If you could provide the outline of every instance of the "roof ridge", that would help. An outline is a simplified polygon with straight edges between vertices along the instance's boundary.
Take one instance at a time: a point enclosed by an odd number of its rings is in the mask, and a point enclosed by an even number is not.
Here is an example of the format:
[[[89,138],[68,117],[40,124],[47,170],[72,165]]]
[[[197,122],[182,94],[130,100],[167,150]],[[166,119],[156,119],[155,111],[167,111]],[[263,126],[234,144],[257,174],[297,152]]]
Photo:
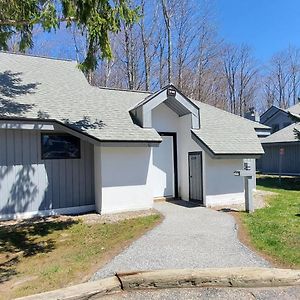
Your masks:
[[[233,113],[217,107],[207,103],[197,100],[191,99],[191,98],[189,99],[193,101],[194,102],[199,102],[204,105],[211,107],[220,111],[224,113],[226,113],[239,119],[245,121],[249,122],[253,124],[258,124],[256,125],[261,127],[265,126],[266,128],[266,129],[270,126],[267,126],[258,122],[244,118],[244,117],[237,115]]]
[[[32,54],[24,53],[19,53],[7,51],[0,50],[0,54],[1,53],[12,55],[16,55],[20,56],[31,57],[45,59],[60,61],[70,62],[74,62],[76,63],[78,62],[72,59],[58,58],[45,56]]]
[[[260,118],[265,114],[273,107],[283,111],[285,111],[285,110],[273,104],[271,106],[260,115]]]
[[[299,103],[294,104],[291,106],[286,109],[288,109],[292,108],[296,106],[300,105],[300,102],[297,102]]]
[[[106,87],[104,86],[94,86],[99,89],[109,90],[120,91],[129,92],[140,93],[151,94],[154,92],[142,90],[129,89],[125,88]]]
[[[262,140],[263,143],[266,143],[270,141],[270,143],[273,143],[280,142],[280,140],[274,141],[274,136],[276,140],[277,137],[281,138],[282,134],[284,134],[289,133],[291,129],[298,128],[300,129],[300,124],[298,123],[291,123],[291,124],[279,130],[264,138]],[[295,138],[296,139],[288,142],[297,142],[299,141]],[[288,141],[283,141],[286,142]]]

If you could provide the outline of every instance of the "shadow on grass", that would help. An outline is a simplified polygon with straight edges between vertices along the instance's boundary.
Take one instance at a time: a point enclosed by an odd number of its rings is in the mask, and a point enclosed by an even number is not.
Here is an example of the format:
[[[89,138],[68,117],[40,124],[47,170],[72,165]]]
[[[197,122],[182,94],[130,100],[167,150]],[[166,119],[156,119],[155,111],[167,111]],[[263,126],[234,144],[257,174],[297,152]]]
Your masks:
[[[262,186],[268,188],[291,190],[300,191],[300,177],[285,177],[281,178],[281,182],[279,181],[279,177],[277,176],[265,176],[261,175],[261,176],[257,178],[257,185]]]
[[[19,257],[15,257],[3,263],[0,263],[0,284],[6,281],[7,281],[13,276],[17,274],[15,267],[19,261]]]
[[[30,257],[38,254],[50,252],[54,250],[56,241],[51,238],[47,238],[48,235],[56,231],[65,230],[79,222],[71,219],[60,221],[62,220],[47,221],[45,217],[36,221],[23,221],[16,224],[4,224],[0,226],[0,258],[4,256],[7,260],[1,263],[0,264],[0,283],[9,280],[12,276],[17,274],[16,268],[21,256],[26,257]]]

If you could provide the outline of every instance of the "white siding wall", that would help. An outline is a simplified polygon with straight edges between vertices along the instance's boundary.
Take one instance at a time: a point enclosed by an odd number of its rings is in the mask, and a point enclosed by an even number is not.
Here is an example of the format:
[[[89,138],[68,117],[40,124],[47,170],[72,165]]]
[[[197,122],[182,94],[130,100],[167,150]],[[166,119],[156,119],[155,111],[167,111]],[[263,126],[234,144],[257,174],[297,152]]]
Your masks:
[[[242,169],[243,165],[243,159],[212,159],[208,156],[206,156],[206,205],[208,206],[228,204],[242,203],[244,200],[244,187],[243,178],[234,176],[233,173],[236,170]]]
[[[173,153],[170,151],[169,153],[165,153],[159,144],[159,148],[153,148],[152,150],[150,164],[150,172],[149,181],[153,195],[154,197],[158,197],[168,196],[163,192],[167,190],[166,183],[168,182],[166,178],[169,174],[164,171],[171,169],[173,173]],[[166,105],[161,104],[152,110],[152,126],[159,132],[178,132],[179,122],[178,115],[167,107]],[[162,138],[166,140],[162,142],[165,143],[167,140],[172,143],[173,137],[167,136]],[[172,150],[173,145],[171,143],[170,147],[165,149],[166,150]],[[167,166],[164,164],[172,164],[172,165]],[[179,171],[177,176],[180,177]],[[178,182],[180,180],[178,177]],[[179,153],[176,154],[179,156]],[[163,147],[166,145],[162,145]],[[163,163],[163,165],[159,165]]]
[[[224,204],[239,203],[244,201],[244,194],[243,179],[233,176],[234,171],[243,167],[243,159],[213,159],[201,149],[201,147],[191,138],[191,115],[187,115],[180,117],[166,106],[165,104],[161,104],[152,111],[152,125],[157,131],[176,132],[177,136],[178,168],[178,173],[179,195],[182,199],[187,200],[189,199],[189,181],[188,158],[188,152],[198,151],[202,151],[203,157],[203,183],[204,205],[211,205]],[[155,180],[150,177],[150,183],[154,184]],[[150,173],[152,167],[150,165]]]
[[[90,206],[94,205],[93,154],[93,146],[87,142],[81,141],[81,159],[68,159],[42,160],[40,142],[41,142],[40,131],[36,130],[26,130],[0,129],[0,218],[11,218],[15,217],[19,214],[24,214],[30,216],[43,211],[47,214],[53,213],[53,210],[64,208]]]
[[[179,190],[181,197],[185,200],[189,200],[189,173],[188,152],[202,151],[202,160],[203,175],[205,171],[206,158],[206,154],[201,148],[191,137],[191,115],[188,115],[180,117],[180,123],[179,138],[180,144],[178,144],[179,152],[180,152],[178,164],[180,175],[181,173]],[[205,199],[205,175],[202,179],[203,181],[203,199],[204,205],[206,204]]]
[[[95,148],[95,162],[96,160],[95,172],[101,172],[101,180],[96,176],[100,182],[96,182],[96,194],[98,212],[104,213],[108,213],[135,210],[148,209],[152,207],[153,201],[153,197],[151,189],[149,185],[149,168],[151,153],[151,147],[118,147],[116,144],[116,147],[107,147]],[[101,195],[98,187],[102,185]],[[99,158],[101,161],[101,167],[99,164]]]
[[[150,175],[153,180],[152,184],[153,192],[153,197],[163,197],[161,196],[169,197],[173,197],[175,194],[175,190],[174,161],[174,149],[173,136],[162,136],[162,141],[159,145],[159,147],[153,147],[151,154],[151,175]]]
[[[178,170],[178,192],[182,199],[189,200],[189,194],[188,159],[188,152],[195,151],[202,151],[200,147],[191,139],[191,116],[189,115],[183,116],[179,118],[177,114],[170,109],[164,104],[160,104],[159,106],[155,108],[152,112],[152,125],[157,131],[162,132],[177,132],[177,148]],[[155,185],[155,178],[150,178],[151,183]],[[150,167],[153,168],[153,165]]]
[[[158,106],[152,110],[152,127],[156,129],[159,132],[178,132],[178,128],[180,127],[178,115],[164,104],[163,103]]]

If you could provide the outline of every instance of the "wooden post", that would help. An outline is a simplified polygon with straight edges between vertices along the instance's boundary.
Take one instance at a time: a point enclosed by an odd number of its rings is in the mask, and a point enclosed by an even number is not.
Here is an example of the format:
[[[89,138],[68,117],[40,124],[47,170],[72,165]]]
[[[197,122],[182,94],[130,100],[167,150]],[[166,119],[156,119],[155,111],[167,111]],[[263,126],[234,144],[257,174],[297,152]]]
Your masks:
[[[254,212],[253,198],[252,193],[252,189],[250,185],[250,183],[252,176],[246,176],[244,177],[245,195],[245,208],[246,212],[250,213]]]
[[[282,165],[282,158],[284,154],[284,148],[280,148],[279,153],[279,185],[281,185],[281,181]]]

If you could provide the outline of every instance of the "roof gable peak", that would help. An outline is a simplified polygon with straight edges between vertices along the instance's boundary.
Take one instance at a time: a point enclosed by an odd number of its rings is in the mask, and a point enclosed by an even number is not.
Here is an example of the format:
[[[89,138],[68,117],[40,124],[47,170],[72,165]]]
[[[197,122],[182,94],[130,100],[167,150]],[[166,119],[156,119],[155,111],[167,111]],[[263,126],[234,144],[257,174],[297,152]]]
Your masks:
[[[192,129],[200,129],[200,118],[199,107],[194,103],[187,97],[174,85],[170,83],[155,93],[150,95],[140,102],[135,105],[130,111],[133,118],[141,127],[148,128],[152,128],[152,122],[151,111],[156,107],[162,103],[166,105],[172,110],[180,117],[191,113],[192,119]]]

